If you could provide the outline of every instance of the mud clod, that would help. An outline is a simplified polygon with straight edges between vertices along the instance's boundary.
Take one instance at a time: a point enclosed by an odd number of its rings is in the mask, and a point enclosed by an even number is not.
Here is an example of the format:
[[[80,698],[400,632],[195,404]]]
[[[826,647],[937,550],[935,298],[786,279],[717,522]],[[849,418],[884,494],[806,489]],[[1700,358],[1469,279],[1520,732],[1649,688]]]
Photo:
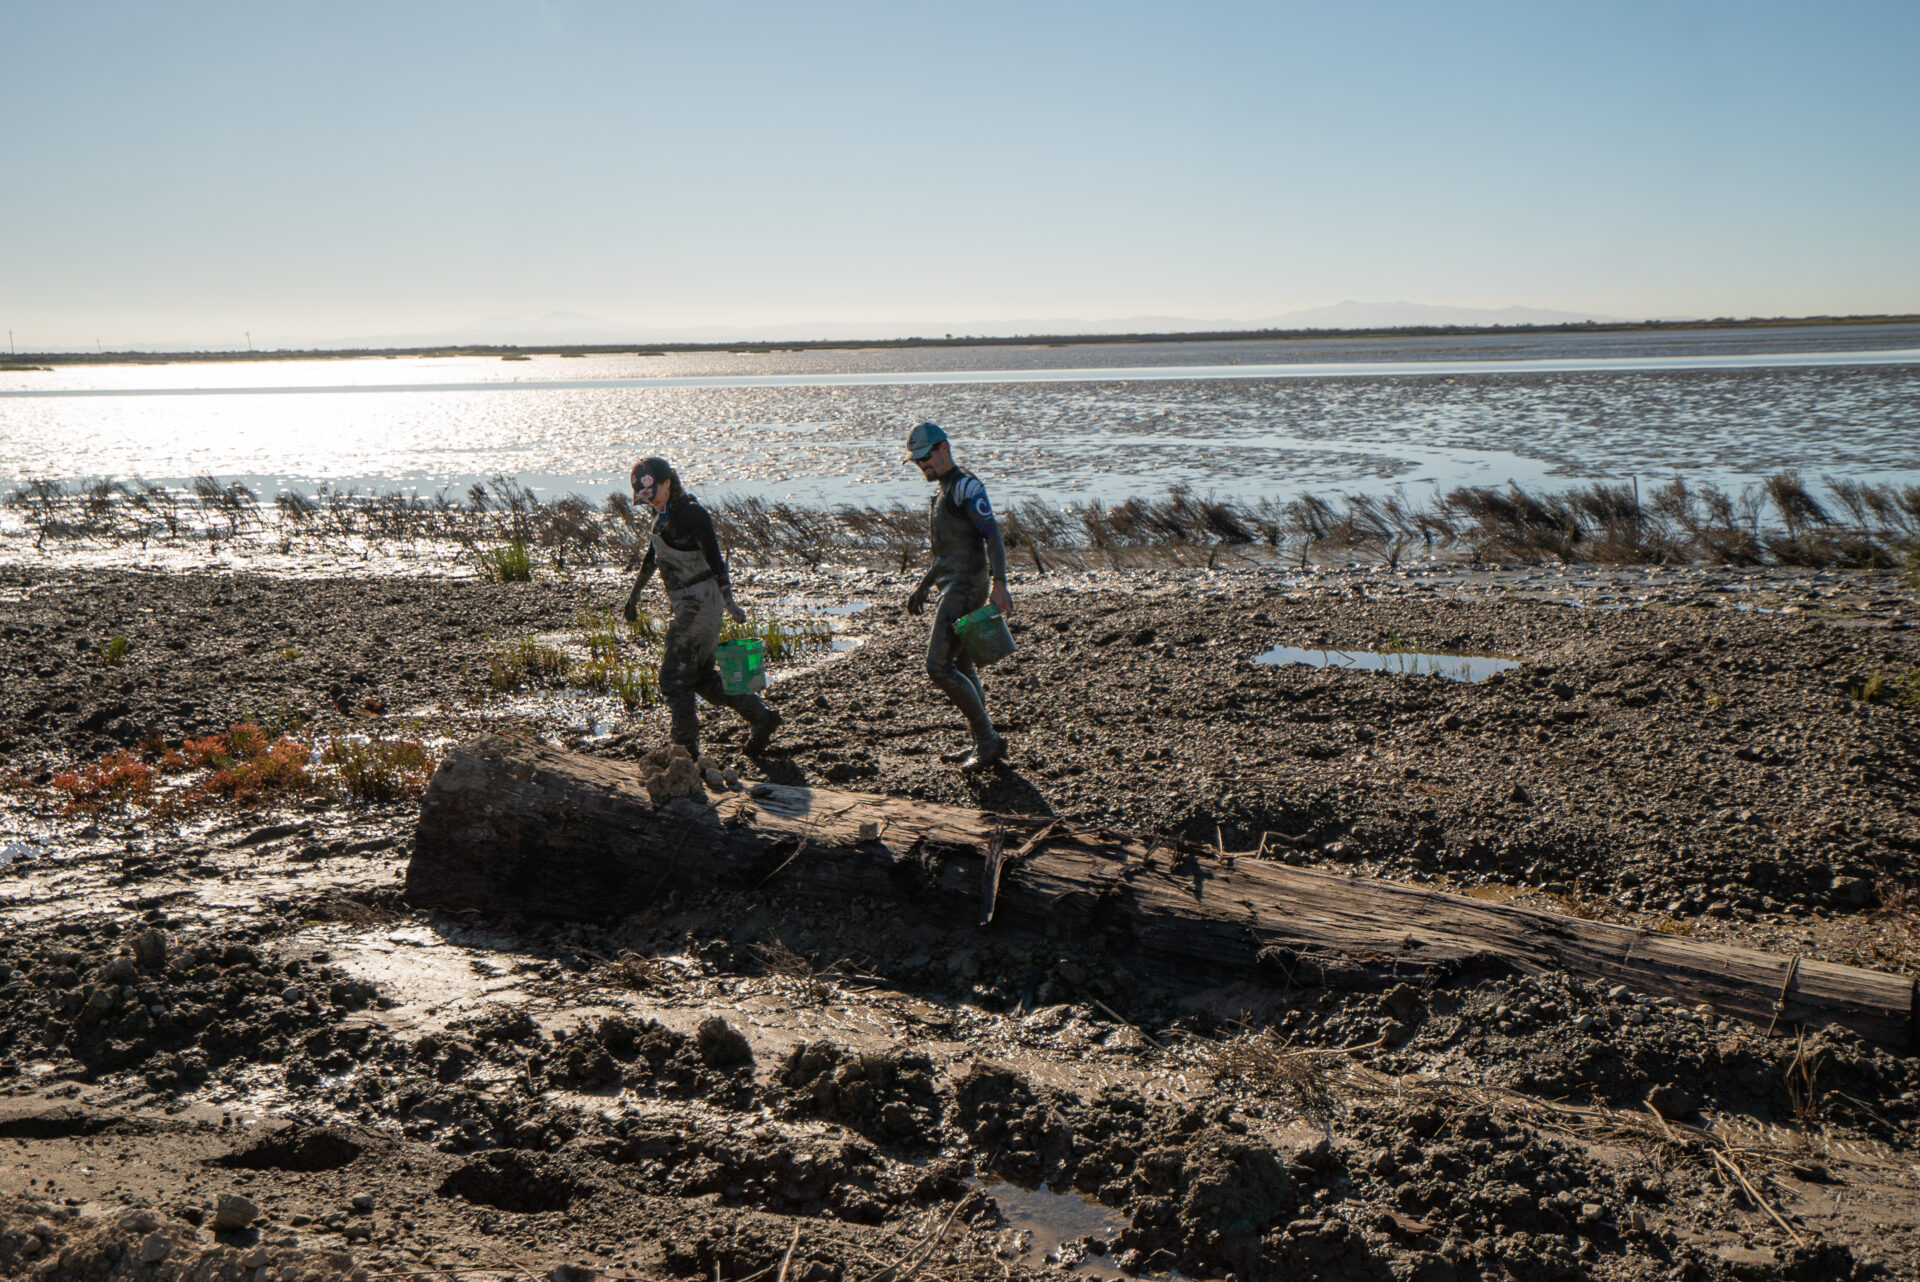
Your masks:
[[[719,1016],[710,1016],[702,1021],[696,1030],[695,1043],[701,1060],[711,1068],[732,1068],[749,1065],[753,1062],[753,1050],[746,1037]]]

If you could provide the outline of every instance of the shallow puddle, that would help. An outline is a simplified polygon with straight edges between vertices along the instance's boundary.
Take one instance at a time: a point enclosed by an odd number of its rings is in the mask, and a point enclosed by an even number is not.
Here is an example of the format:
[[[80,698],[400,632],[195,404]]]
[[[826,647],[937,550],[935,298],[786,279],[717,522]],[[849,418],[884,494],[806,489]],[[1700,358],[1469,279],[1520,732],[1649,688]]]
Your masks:
[[[1087,1239],[1110,1244],[1127,1224],[1120,1211],[1071,1189],[1056,1191],[1044,1185],[1028,1188],[993,1177],[970,1182],[993,1198],[1000,1211],[1007,1241],[1002,1250],[1010,1256],[1065,1265],[1081,1276],[1118,1278],[1124,1276],[1106,1253],[1095,1254],[1084,1250]]]
[[[1357,651],[1275,646],[1255,656],[1252,662],[1273,665],[1302,664],[1318,668],[1332,667],[1406,675],[1431,675],[1462,682],[1475,683],[1522,665],[1516,660],[1493,656],[1437,654],[1413,651]]]

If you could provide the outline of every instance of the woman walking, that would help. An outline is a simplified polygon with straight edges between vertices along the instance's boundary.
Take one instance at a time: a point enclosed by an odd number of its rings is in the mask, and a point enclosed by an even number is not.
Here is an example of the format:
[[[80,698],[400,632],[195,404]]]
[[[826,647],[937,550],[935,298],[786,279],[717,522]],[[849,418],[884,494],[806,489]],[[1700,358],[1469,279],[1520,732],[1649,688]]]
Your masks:
[[[695,496],[685,491],[675,470],[661,457],[647,457],[632,467],[631,482],[635,502],[650,506],[656,513],[650,545],[623,612],[629,623],[637,618],[641,594],[657,568],[671,606],[659,676],[660,692],[671,713],[671,739],[700,759],[697,695],[739,713],[753,728],[745,749],[750,756],[765,750],[782,717],[755,694],[727,695],[715,662],[715,651],[724,615],[743,623],[747,616],[734,600],[727,565],[721,552],[712,520]]]

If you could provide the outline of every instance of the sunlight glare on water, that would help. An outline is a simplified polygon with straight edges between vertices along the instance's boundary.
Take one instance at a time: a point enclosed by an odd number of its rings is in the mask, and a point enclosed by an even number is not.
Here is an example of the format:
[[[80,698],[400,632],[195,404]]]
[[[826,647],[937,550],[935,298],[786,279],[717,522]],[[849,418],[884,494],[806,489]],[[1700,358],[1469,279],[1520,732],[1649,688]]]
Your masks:
[[[1477,683],[1497,674],[1520,667],[1520,661],[1501,657],[1427,653],[1408,650],[1383,652],[1356,650],[1311,649],[1282,645],[1273,647],[1255,656],[1252,661],[1257,664],[1274,665],[1300,664],[1320,668],[1336,668],[1401,675],[1433,675],[1460,682]]]
[[[1729,338],[1724,334],[1462,336],[1456,339],[1008,347],[538,356],[521,362],[481,356],[80,366],[0,374],[0,484],[102,477],[180,484],[201,473],[245,483],[267,497],[290,485],[455,491],[496,475],[518,476],[546,496],[575,491],[595,501],[621,488],[634,457],[664,453],[701,492],[803,501],[924,503],[928,490],[899,455],[904,427],[928,417],[953,429],[962,462],[986,475],[997,499],[1120,500],[1175,484],[1249,499],[1406,485],[1567,485],[1590,477],[1742,481],[1782,468],[1896,480],[1920,474],[1920,440],[1910,408],[1920,401],[1920,326],[1876,326]],[[1861,342],[1860,350],[1833,350],[1836,335]]]

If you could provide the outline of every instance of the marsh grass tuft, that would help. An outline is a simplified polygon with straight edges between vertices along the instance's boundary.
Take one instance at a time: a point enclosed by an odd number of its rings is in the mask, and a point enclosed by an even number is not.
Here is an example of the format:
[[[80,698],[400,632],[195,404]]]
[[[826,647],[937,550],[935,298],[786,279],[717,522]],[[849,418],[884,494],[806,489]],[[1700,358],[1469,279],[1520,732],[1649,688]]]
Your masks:
[[[96,653],[103,664],[118,667],[124,664],[131,648],[129,638],[123,634],[116,634],[99,643]]]
[[[736,624],[730,619],[723,625],[720,636],[721,642],[750,637],[761,639],[768,662],[777,662],[830,647],[832,639],[831,623],[827,620],[811,616],[779,617],[768,614],[752,614],[744,623]]]
[[[514,539],[504,544],[483,550],[479,555],[479,564],[482,577],[495,582],[529,582],[532,577],[532,561],[528,545],[524,540]]]
[[[638,652],[647,648],[638,623],[624,626],[609,609],[592,608],[581,611],[574,620],[574,643],[587,652],[585,661],[572,668],[566,682],[576,688],[615,694],[628,712],[658,702],[656,669],[651,662],[643,662]],[[651,629],[652,619],[643,612],[639,619]]]
[[[380,739],[334,738],[318,753],[321,764],[329,769],[347,797],[367,804],[399,800],[422,793],[434,767],[423,744],[411,738]]]
[[[502,693],[528,686],[555,688],[564,687],[573,668],[573,660],[564,650],[538,641],[529,635],[488,653],[488,685],[494,690]]]
[[[1822,1121],[1824,1093],[1818,1086],[1818,1077],[1827,1057],[1826,1047],[1819,1045],[1809,1046],[1805,1032],[1796,1033],[1793,1055],[1784,1066],[1783,1073],[1793,1114],[1802,1127],[1809,1131],[1816,1130]]]
[[[1920,667],[1912,667],[1902,674],[1890,674],[1878,670],[1847,687],[1849,696],[1857,701],[1870,704],[1892,704],[1912,708],[1920,708]]]

